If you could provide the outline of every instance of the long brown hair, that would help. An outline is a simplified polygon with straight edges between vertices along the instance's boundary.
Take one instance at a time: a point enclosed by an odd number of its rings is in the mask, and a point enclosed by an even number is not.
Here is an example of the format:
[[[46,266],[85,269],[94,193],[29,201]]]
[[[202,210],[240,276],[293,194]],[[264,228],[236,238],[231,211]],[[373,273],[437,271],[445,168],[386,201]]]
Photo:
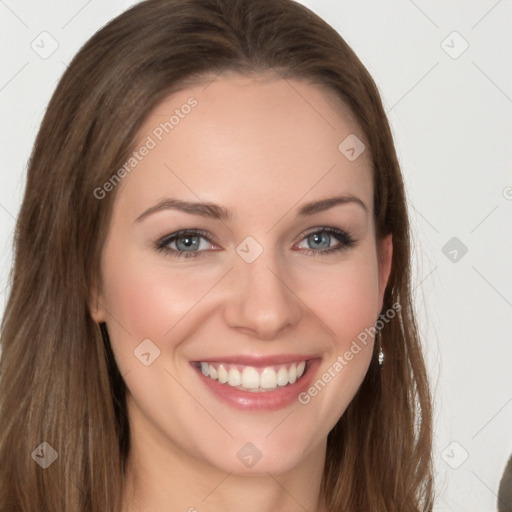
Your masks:
[[[10,294],[2,323],[0,375],[0,511],[119,512],[130,433],[125,404],[125,385],[112,357],[108,336],[93,322],[89,309],[91,287],[98,285],[100,256],[116,193],[115,189],[100,200],[94,194],[127,159],[142,123],[154,107],[168,95],[203,77],[231,71],[247,74],[274,70],[280,77],[305,80],[331,90],[353,114],[366,138],[373,163],[374,207],[377,240],[391,232],[394,246],[391,275],[384,297],[383,312],[400,303],[401,309],[379,334],[386,358],[382,371],[374,358],[360,389],[328,437],[327,455],[322,483],[328,511],[432,511],[433,491],[431,456],[431,398],[413,309],[410,285],[410,239],[404,187],[390,130],[376,85],[358,58],[336,31],[308,9],[290,0],[148,0],[129,9],[95,34],[77,54],[62,77],[44,117],[29,164],[25,194],[15,231],[15,255]],[[59,458],[45,469],[35,463],[36,457],[55,455],[44,442],[51,446]]]

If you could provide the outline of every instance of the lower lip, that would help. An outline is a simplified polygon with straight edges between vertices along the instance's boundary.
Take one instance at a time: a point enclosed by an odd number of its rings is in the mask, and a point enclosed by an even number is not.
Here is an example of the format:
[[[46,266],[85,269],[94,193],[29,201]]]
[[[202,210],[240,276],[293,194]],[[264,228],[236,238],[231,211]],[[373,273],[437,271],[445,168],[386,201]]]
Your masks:
[[[200,369],[194,367],[200,378],[211,392],[219,399],[225,403],[236,408],[247,411],[253,411],[264,410],[269,411],[281,409],[288,406],[298,400],[298,395],[306,390],[310,385],[314,377],[315,372],[320,364],[321,359],[317,358],[312,360],[308,364],[309,368],[305,374],[298,380],[294,383],[273,391],[257,392],[252,392],[236,389],[226,384],[222,384],[217,380],[204,376]]]

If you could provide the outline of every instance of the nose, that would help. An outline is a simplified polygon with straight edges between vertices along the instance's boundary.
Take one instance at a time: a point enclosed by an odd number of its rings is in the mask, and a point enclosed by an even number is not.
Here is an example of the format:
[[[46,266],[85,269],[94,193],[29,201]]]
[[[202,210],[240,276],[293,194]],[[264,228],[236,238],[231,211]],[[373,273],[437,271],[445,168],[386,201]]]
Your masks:
[[[229,326],[243,333],[265,340],[270,340],[276,338],[286,329],[291,329],[299,323],[303,313],[303,304],[293,289],[293,283],[288,273],[279,268],[275,257],[264,251],[253,263],[247,263],[241,259],[236,262],[228,283],[229,295],[225,309],[225,320]]]

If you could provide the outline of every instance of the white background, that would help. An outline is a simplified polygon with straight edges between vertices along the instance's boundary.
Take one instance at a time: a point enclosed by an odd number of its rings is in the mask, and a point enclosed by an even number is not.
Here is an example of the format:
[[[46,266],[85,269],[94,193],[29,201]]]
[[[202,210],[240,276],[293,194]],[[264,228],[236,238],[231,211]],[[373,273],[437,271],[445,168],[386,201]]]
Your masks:
[[[406,184],[413,226],[415,295],[435,399],[435,461],[437,477],[437,511],[479,512],[496,510],[496,494],[503,469],[512,449],[512,135],[512,2],[508,0],[451,1],[401,0],[305,0],[301,1],[336,28],[357,53],[378,84],[391,123]],[[124,0],[51,0],[0,0],[0,124],[0,311],[7,297],[13,228],[23,192],[27,160],[44,110],[65,66],[80,47],[96,30],[135,2]],[[49,58],[41,58],[30,45],[51,49],[52,37],[59,46]],[[443,254],[442,248],[455,236],[459,247],[449,245]],[[462,257],[461,242],[469,250]]]

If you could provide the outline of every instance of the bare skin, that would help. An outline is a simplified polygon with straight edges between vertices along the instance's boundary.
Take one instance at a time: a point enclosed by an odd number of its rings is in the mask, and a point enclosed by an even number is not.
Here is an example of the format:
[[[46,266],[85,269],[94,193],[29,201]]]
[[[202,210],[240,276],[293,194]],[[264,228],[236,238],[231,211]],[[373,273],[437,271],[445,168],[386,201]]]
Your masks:
[[[321,378],[364,329],[374,325],[381,311],[392,255],[391,237],[383,239],[379,261],[373,217],[373,191],[369,150],[351,162],[337,147],[351,133],[363,141],[365,136],[329,93],[307,83],[270,76],[224,75],[209,84],[194,85],[164,100],[146,120],[138,138],[138,148],[171,113],[193,96],[198,102],[119,184],[109,231],[102,253],[102,286],[90,307],[95,321],[107,323],[115,358],[129,390],[127,404],[131,430],[131,450],[125,489],[125,512],[137,511],[168,512],[172,510],[208,512],[325,511],[320,489],[328,434],[348,406],[364,378],[372,356],[372,338],[308,404],[295,403],[276,411],[247,411],[234,408],[213,396],[189,361],[204,361],[211,357],[238,354],[249,355],[306,354],[322,359],[315,378]],[[214,203],[232,212],[230,218],[219,220],[168,208],[138,216],[165,198]],[[205,232],[194,239],[196,247],[185,251],[185,237],[168,243],[168,253],[157,249],[154,244],[176,231],[196,228]],[[336,196],[353,198],[307,216],[297,212],[305,204]],[[160,355],[147,367],[133,353],[145,338],[160,350]],[[244,260],[235,249],[250,235],[263,250],[251,264]],[[250,469],[236,455],[248,441],[261,451],[261,459]],[[353,242],[322,231],[325,227],[348,232]]]

